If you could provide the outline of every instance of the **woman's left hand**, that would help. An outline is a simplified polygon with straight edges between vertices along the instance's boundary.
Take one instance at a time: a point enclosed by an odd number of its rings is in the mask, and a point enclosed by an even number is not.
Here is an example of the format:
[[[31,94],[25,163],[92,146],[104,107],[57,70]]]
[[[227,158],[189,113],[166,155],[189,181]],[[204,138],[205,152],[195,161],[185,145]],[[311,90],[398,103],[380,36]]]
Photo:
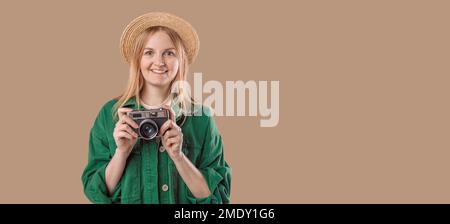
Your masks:
[[[167,152],[172,160],[175,162],[180,159],[182,158],[183,151],[182,153],[183,134],[181,128],[176,124],[175,120],[175,116],[173,110],[168,106],[163,105],[165,106],[162,107],[170,111],[170,118],[161,126],[160,133],[159,133],[161,137],[162,143]]]

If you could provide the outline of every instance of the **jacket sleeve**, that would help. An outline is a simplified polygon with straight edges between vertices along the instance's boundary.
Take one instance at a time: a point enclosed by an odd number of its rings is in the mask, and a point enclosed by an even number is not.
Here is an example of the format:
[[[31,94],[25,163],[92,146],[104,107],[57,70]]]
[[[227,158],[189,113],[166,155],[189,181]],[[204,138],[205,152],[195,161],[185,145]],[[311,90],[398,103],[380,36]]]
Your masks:
[[[195,198],[189,190],[187,196],[189,201],[194,204],[226,204],[230,203],[231,177],[231,169],[224,159],[224,156],[222,138],[216,127],[213,117],[209,117],[209,121],[206,130],[203,147],[199,169],[203,175],[208,185],[211,194],[205,198]]]
[[[87,165],[82,175],[82,180],[85,196],[93,203],[115,203],[120,202],[121,186],[121,180],[118,184],[110,196],[107,191],[105,179],[105,169],[111,159],[110,150],[108,146],[105,116],[106,112],[103,108],[98,115],[90,132],[89,144],[88,161]]]

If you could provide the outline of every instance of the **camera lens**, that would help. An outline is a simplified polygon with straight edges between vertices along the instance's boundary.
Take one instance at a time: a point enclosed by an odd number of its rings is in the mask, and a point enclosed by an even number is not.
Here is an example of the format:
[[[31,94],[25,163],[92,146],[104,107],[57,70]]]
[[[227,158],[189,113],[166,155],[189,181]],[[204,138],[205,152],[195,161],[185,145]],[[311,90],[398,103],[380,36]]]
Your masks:
[[[151,140],[152,139],[157,135],[159,130],[157,124],[152,120],[149,119],[142,121],[139,127],[139,132],[142,138],[147,140]]]

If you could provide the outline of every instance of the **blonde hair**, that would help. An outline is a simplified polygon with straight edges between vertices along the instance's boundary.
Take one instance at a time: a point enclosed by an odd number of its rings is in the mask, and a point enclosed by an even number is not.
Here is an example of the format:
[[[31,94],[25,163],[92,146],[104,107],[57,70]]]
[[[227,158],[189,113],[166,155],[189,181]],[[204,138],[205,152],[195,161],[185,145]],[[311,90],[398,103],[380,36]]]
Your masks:
[[[172,100],[180,106],[181,112],[187,114],[192,103],[194,103],[193,99],[190,97],[189,90],[185,85],[187,81],[187,75],[189,67],[187,55],[181,38],[175,31],[169,28],[161,26],[156,26],[148,28],[137,37],[132,52],[132,58],[130,59],[129,76],[128,83],[123,93],[114,99],[118,99],[113,108],[113,115],[114,119],[118,119],[117,109],[124,106],[127,101],[133,97],[136,97],[136,103],[140,109],[140,93],[144,85],[145,81],[141,72],[140,65],[146,41],[150,36],[159,31],[164,31],[169,36],[175,47],[177,54],[176,54],[179,61],[179,68],[175,77],[171,84],[171,90],[173,94],[168,93],[173,97]]]

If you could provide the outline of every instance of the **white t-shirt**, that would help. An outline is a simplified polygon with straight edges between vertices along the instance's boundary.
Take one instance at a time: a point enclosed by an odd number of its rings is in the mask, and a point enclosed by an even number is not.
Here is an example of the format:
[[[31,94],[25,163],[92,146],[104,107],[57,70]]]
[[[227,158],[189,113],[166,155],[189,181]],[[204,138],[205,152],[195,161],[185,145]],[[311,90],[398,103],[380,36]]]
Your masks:
[[[162,105],[166,105],[170,107],[171,105],[172,100],[171,97],[168,97],[162,104],[156,105],[148,105],[142,102],[142,99],[141,102],[140,102],[145,109],[156,109],[161,108]]]

